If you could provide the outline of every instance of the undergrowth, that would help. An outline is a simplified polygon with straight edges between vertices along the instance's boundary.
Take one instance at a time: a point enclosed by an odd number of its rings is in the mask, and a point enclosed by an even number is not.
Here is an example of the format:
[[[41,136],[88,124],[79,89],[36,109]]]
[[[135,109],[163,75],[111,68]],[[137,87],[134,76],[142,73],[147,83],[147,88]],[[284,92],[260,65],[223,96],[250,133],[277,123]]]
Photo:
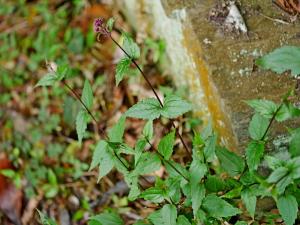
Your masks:
[[[279,103],[261,99],[252,100],[245,102],[256,111],[249,124],[249,132],[250,140],[246,147],[245,155],[236,155],[237,149],[228,149],[224,146],[219,146],[217,134],[209,125],[201,132],[193,132],[192,147],[187,144],[174,120],[193,109],[192,105],[178,96],[170,94],[161,98],[139,65],[137,60],[140,56],[140,49],[128,33],[123,32],[120,44],[112,35],[114,20],[110,19],[105,23],[103,19],[96,19],[94,26],[98,42],[103,35],[111,39],[124,54],[123,58],[117,63],[115,77],[117,86],[129,72],[133,64],[149,86],[153,93],[153,97],[141,100],[127,110],[107,133],[101,127],[97,118],[93,113],[93,92],[89,81],[85,80],[81,96],[69,85],[67,75],[70,70],[69,65],[57,66],[49,65],[50,72],[39,81],[36,86],[51,86],[60,81],[80,103],[82,107],[76,118],[76,127],[79,143],[85,136],[87,125],[91,121],[96,125],[98,134],[102,139],[96,144],[89,170],[99,169],[99,181],[114,169],[121,173],[130,190],[127,198],[131,201],[143,199],[155,204],[155,210],[145,219],[136,221],[135,225],[144,225],[148,224],[161,225],[222,224],[258,224],[257,218],[259,214],[256,210],[257,202],[267,198],[272,198],[279,211],[279,215],[273,212],[265,216],[265,221],[272,223],[278,218],[282,218],[287,225],[295,224],[298,214],[298,204],[300,200],[300,129],[288,129],[289,137],[289,146],[284,159],[268,153],[269,134],[273,123],[280,123],[300,116],[300,110],[292,102],[294,95],[293,90],[286,94]],[[299,53],[299,48],[291,46],[281,48],[257,60],[257,64],[263,68],[273,70],[280,73],[291,69],[293,76],[298,74],[299,65],[293,64],[291,60],[281,60],[287,57],[286,51]],[[136,141],[135,146],[131,147],[123,141],[126,120],[130,117],[145,120],[145,125],[140,136]],[[119,225],[124,224],[121,217],[112,209],[90,218],[89,225]],[[172,127],[167,134],[161,138],[157,147],[153,143],[155,136],[153,121],[163,119],[171,120]],[[189,159],[185,164],[176,162],[171,157],[176,154],[174,145],[177,137],[180,141]],[[56,223],[39,211],[43,224],[54,224]],[[267,163],[269,172],[266,176],[259,172],[262,162]],[[152,175],[163,166],[166,171],[164,176]],[[148,175],[155,176],[155,183],[151,182]]]

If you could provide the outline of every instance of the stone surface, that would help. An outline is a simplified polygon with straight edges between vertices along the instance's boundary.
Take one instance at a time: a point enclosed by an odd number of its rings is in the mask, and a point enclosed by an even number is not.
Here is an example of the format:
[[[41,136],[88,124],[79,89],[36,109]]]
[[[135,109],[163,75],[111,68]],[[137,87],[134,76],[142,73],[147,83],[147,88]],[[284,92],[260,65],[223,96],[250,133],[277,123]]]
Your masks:
[[[286,15],[282,15],[282,11],[272,4],[272,1],[249,0],[242,0],[237,3],[248,28],[248,34],[240,34],[226,30],[217,18],[215,22],[209,19],[212,11],[220,1],[210,0],[116,0],[133,26],[140,32],[149,34],[156,38],[162,38],[166,40],[167,46],[167,54],[171,64],[170,69],[176,85],[185,85],[189,87],[190,100],[195,104],[195,114],[206,121],[212,120],[214,125],[220,136],[220,142],[235,151],[243,151],[244,144],[248,137],[248,132],[247,128],[253,112],[243,101],[247,100],[261,98],[269,99],[278,102],[284,94],[295,86],[295,82],[289,75],[277,75],[269,71],[261,71],[254,66],[254,59],[282,45],[299,45],[300,41],[299,36],[299,22],[288,24],[277,22],[271,18],[286,20],[291,19]],[[284,132],[283,126],[275,125],[273,131],[273,135],[278,135]],[[296,125],[295,121],[288,124],[284,124],[292,127]]]

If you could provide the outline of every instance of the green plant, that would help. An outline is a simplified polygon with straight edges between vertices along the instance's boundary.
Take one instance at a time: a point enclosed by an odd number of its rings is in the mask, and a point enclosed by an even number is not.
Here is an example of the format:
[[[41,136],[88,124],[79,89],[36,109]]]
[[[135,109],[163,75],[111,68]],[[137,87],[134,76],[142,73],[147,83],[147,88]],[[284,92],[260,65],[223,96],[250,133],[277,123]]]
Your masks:
[[[98,120],[92,112],[93,106],[93,92],[90,83],[86,80],[80,97],[68,84],[67,80],[68,66],[62,66],[51,68],[51,72],[45,76],[38,82],[37,86],[51,86],[58,82],[62,83],[75,97],[81,104],[81,110],[77,113],[76,126],[79,143],[85,137],[87,125],[90,121],[94,122],[102,139],[97,144],[94,151],[90,169],[99,168],[99,180],[106,175],[114,168],[121,173],[130,189],[127,199],[134,201],[141,198],[157,204],[156,210],[143,220],[137,221],[135,225],[153,224],[158,225],[220,224],[225,221],[241,225],[247,222],[238,220],[240,214],[249,215],[254,222],[256,214],[257,198],[272,197],[275,201],[281,215],[287,225],[291,225],[295,223],[298,211],[300,175],[300,147],[299,143],[300,129],[290,130],[291,138],[287,160],[283,160],[267,154],[265,149],[269,140],[269,132],[272,124],[276,121],[280,122],[300,116],[300,110],[290,102],[293,92],[283,97],[281,104],[265,100],[254,100],[246,102],[256,111],[249,125],[249,132],[251,140],[247,146],[245,156],[241,156],[217,144],[217,134],[208,126],[202,133],[194,132],[191,151],[172,120],[193,109],[190,103],[173,94],[164,96],[162,100],[137,62],[140,55],[140,48],[126,32],[122,36],[123,43],[119,44],[111,34],[113,27],[113,20],[108,20],[106,24],[103,19],[96,19],[95,24],[95,30],[98,35],[97,40],[102,35],[106,35],[124,52],[124,56],[116,66],[116,85],[121,82],[127,74],[131,64],[135,65],[156,97],[142,100],[131,107],[120,117],[118,121],[107,133],[100,128]],[[147,120],[140,137],[133,148],[123,141],[126,119],[130,117]],[[173,128],[160,140],[157,147],[153,145],[154,134],[153,127],[153,121],[163,117],[171,120]],[[107,211],[90,218],[90,225],[119,225],[124,224],[121,217],[113,211]],[[172,156],[176,154],[174,144],[177,135],[191,160],[184,165],[173,160]],[[154,184],[150,183],[145,176],[159,170],[163,165],[166,170],[165,178],[157,177]],[[258,169],[263,159],[266,160],[271,170],[270,175],[264,176],[258,173]],[[142,185],[142,179],[152,186],[147,189]],[[240,202],[245,206],[240,208]]]

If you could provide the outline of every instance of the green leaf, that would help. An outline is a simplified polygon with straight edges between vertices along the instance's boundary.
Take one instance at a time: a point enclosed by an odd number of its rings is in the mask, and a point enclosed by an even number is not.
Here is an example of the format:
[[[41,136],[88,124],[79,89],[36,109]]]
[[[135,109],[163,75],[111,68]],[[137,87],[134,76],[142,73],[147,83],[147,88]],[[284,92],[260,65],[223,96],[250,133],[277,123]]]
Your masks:
[[[118,63],[116,67],[116,77],[115,75],[116,81],[116,85],[117,87],[119,83],[123,80],[124,76],[128,71],[131,64],[131,59],[127,58],[129,57],[125,57],[121,59]]]
[[[257,201],[256,197],[253,192],[249,189],[244,189],[241,193],[241,197],[243,202],[245,205],[247,210],[252,218],[254,219],[255,210],[256,206],[256,199]]]
[[[265,156],[265,159],[268,165],[268,167],[272,169],[273,170],[277,169],[277,168],[285,165],[285,161],[280,159],[273,156]]]
[[[191,225],[191,224],[187,218],[183,215],[179,215],[177,219],[177,221],[176,225]]]
[[[175,139],[175,130],[174,130],[168,134],[161,139],[158,146],[158,152],[161,153],[166,160],[169,160],[173,152],[173,148]]]
[[[138,176],[134,171],[129,173],[128,173],[124,175],[125,180],[129,187],[130,191],[128,195],[128,199],[129,201],[133,201],[137,199],[140,194],[140,190],[138,184]]]
[[[58,82],[58,79],[56,75],[52,73],[49,73],[47,74],[41,78],[35,86],[35,87],[42,86],[52,86],[57,80]]]
[[[284,177],[276,184],[277,191],[279,195],[280,194],[284,193],[285,190],[287,186],[291,184],[293,181],[292,176],[289,175]]]
[[[170,96],[166,96],[164,100],[164,105],[162,110],[161,115],[167,118],[175,118],[184,114],[192,109],[192,105],[186,101],[181,99],[180,97],[173,95],[168,95]]]
[[[283,46],[283,47],[275,49],[274,51],[256,60],[256,64],[259,66],[264,69],[269,69],[279,74],[290,70],[292,75],[296,77],[296,76],[300,74],[300,63],[298,59],[299,59],[300,55],[300,48],[295,46]]]
[[[123,40],[123,47],[128,54],[131,58],[136,59],[140,57],[140,50],[138,46],[131,37],[127,33],[123,32],[122,34]]]
[[[251,138],[255,140],[260,140],[262,139],[269,124],[269,120],[259,114],[256,113],[252,118],[252,119],[249,125],[249,133]]]
[[[52,169],[48,169],[48,178],[49,184],[53,185],[57,185],[57,179],[56,175],[53,171]]]
[[[166,181],[165,183],[167,187],[167,193],[170,198],[171,198],[173,202],[177,204],[180,201],[181,197],[180,185],[182,177],[178,177],[180,176],[176,177],[169,177]]]
[[[142,154],[138,162],[134,171],[137,174],[142,175],[149,174],[156,171],[160,169],[161,163],[160,159],[158,155],[154,153],[153,153],[146,152]]]
[[[204,154],[205,158],[207,162],[212,162],[214,160],[215,156],[215,151],[217,140],[217,135],[213,134],[214,135],[207,137],[209,138],[205,141]]]
[[[234,224],[237,225],[248,225],[248,223],[244,221],[238,221]]]
[[[277,202],[277,207],[286,225],[292,225],[294,224],[297,217],[298,208],[298,204],[295,197],[292,195],[290,195],[280,196]]]
[[[177,172],[177,170],[187,178],[189,177],[189,173],[187,171],[182,165],[171,160],[168,160],[168,163],[165,163],[165,165],[166,169],[169,174],[169,177],[175,178],[176,177],[180,177],[180,179],[183,179],[181,175]],[[168,165],[171,164],[172,166]],[[176,169],[176,170],[174,169],[175,167]]]
[[[143,130],[143,134],[146,139],[150,141],[152,139],[153,135],[153,120],[149,120],[145,125]]]
[[[152,120],[159,118],[162,110],[160,105],[157,99],[153,98],[149,98],[140,101],[136,104],[131,107],[125,114],[126,116],[136,118]]]
[[[257,170],[258,166],[260,163],[261,158],[263,157],[264,151],[264,142],[256,141],[251,141],[248,145],[246,149],[246,156],[247,164],[248,166],[250,171],[254,171]]]
[[[86,105],[88,109],[92,109],[91,108],[93,104],[93,95],[92,88],[88,80],[85,80],[84,86],[81,99],[85,105]]]
[[[168,204],[167,204],[163,206],[163,208],[150,214],[148,218],[154,225],[175,225],[176,223],[177,215],[177,211],[175,206]]]
[[[70,69],[68,65],[69,64],[66,64],[58,66],[56,74],[58,80],[61,80],[68,76],[69,71]]]
[[[300,109],[296,108],[291,102],[284,102],[284,103],[277,113],[275,117],[276,121],[281,122],[292,118],[299,117],[300,115]]]
[[[218,176],[212,175],[214,176],[210,175],[209,175],[206,180],[205,185],[205,186],[208,191],[217,193],[218,192],[224,190],[225,186],[224,181]]]
[[[44,225],[57,225],[57,223],[53,220],[49,218],[39,210],[37,209],[38,212],[40,217],[41,223]]]
[[[206,164],[197,159],[194,158],[192,162],[189,170],[191,179],[191,183],[194,184],[199,184],[199,183],[203,177],[207,174],[208,170]]]
[[[113,28],[115,20],[114,18],[109,18],[106,23],[106,27],[110,33],[113,29]]]
[[[161,203],[164,199],[164,190],[160,189],[162,188],[154,187],[153,187],[146,189],[140,196],[140,197],[146,199],[144,200],[148,200],[154,203]]]
[[[76,119],[76,129],[78,137],[79,142],[81,143],[82,141],[82,139],[86,131],[87,127],[87,125],[89,117],[88,113],[84,110],[82,110],[78,112]]]
[[[147,142],[145,139],[139,139],[136,143],[135,147],[135,151],[134,149],[135,153],[134,156],[135,162],[135,166],[136,166],[146,146]]]
[[[123,140],[123,138],[125,127],[125,122],[126,118],[125,116],[121,116],[116,124],[109,130],[108,135],[110,142],[120,142],[120,144]]]
[[[112,169],[114,165],[114,161],[113,161],[111,153],[109,152],[108,145],[106,141],[101,140],[98,143],[93,154],[92,162],[90,167],[90,171],[91,170],[97,166],[99,165],[99,176],[98,181],[103,177],[109,173]]]
[[[194,216],[196,216],[197,212],[199,209],[205,196],[205,188],[203,184],[192,184],[191,187],[191,195],[192,207]]]
[[[222,196],[222,198],[226,198],[231,199],[239,197],[241,195],[242,187],[242,186],[235,188],[231,190]]]
[[[235,176],[242,173],[244,169],[245,165],[243,158],[242,158],[234,153],[229,151],[225,148],[218,147],[216,151],[216,154],[220,162],[221,166],[229,175],[234,176]]]
[[[284,167],[280,167],[278,168],[271,173],[267,180],[267,182],[271,183],[275,183],[279,181],[281,179],[288,174],[289,171],[288,168]]]
[[[292,133],[292,138],[290,142],[289,149],[290,154],[294,157],[299,156],[300,156],[300,128],[298,128],[298,130],[297,128],[293,134]]]
[[[117,213],[111,212],[105,212],[107,213],[102,213],[98,215],[94,216],[90,218],[89,217],[89,222],[95,221],[101,223],[98,225],[123,225],[124,223],[121,218]]]
[[[234,207],[230,204],[224,200],[216,196],[211,194],[204,198],[203,202],[202,207],[210,216],[215,218],[228,217],[236,215],[241,213],[239,209]]]
[[[270,119],[276,111],[278,107],[274,102],[267,100],[250,100],[245,102],[250,106],[255,109],[256,112],[265,117]]]

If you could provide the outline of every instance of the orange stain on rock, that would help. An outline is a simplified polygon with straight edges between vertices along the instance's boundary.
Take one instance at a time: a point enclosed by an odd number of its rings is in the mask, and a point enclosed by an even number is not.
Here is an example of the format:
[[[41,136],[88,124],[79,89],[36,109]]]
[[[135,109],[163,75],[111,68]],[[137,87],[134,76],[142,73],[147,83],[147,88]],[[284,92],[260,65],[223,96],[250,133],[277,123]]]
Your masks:
[[[233,151],[237,152],[237,140],[234,134],[231,126],[229,117],[226,114],[222,105],[223,104],[221,99],[216,88],[211,80],[210,75],[209,67],[205,61],[203,57],[203,51],[191,28],[185,27],[183,30],[183,44],[186,48],[188,52],[191,56],[196,65],[196,69],[199,74],[200,84],[206,98],[206,103],[211,116],[214,127],[218,133],[219,137],[219,142],[227,147]]]

